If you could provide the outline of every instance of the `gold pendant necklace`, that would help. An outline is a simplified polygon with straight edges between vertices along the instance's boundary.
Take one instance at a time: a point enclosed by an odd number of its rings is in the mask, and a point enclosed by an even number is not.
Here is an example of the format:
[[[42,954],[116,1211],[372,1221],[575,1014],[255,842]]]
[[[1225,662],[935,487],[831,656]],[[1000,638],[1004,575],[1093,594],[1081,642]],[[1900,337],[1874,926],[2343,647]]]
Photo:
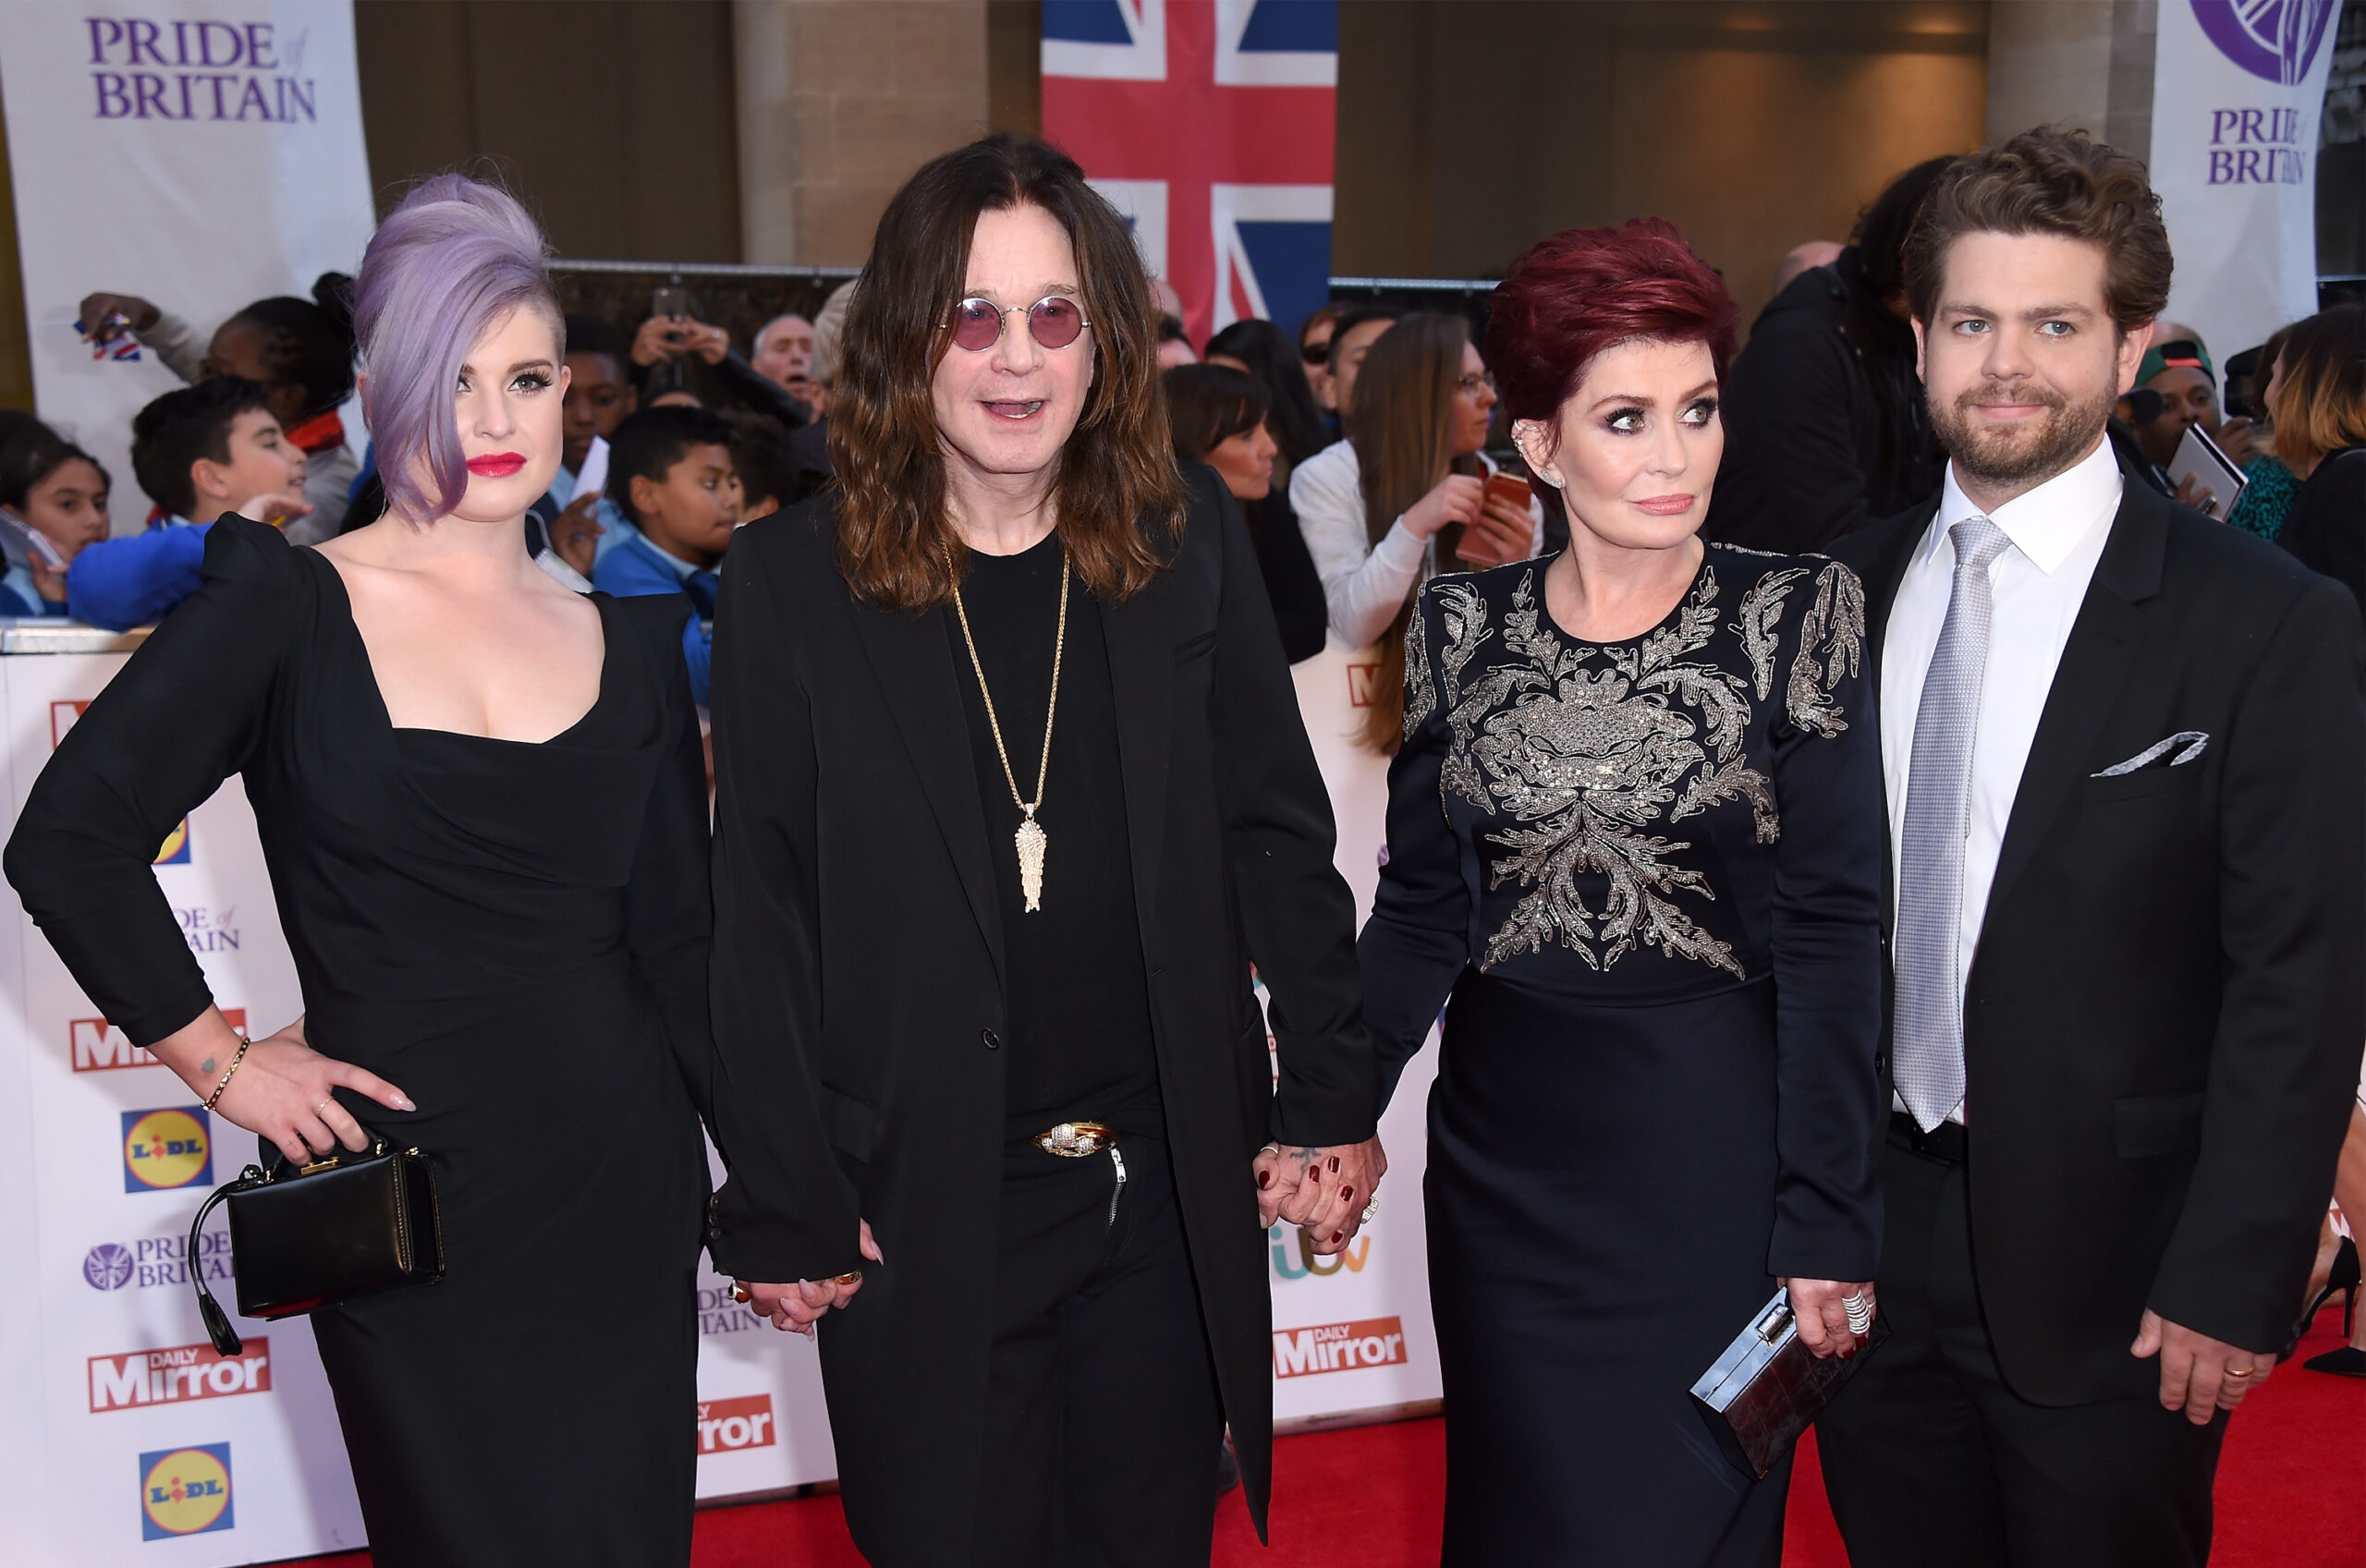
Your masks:
[[[1025,912],[1040,912],[1047,845],[1046,833],[1034,818],[1043,800],[1064,648],[1069,582],[1068,559],[1063,547],[1061,585],[1054,665],[1043,743],[1033,802],[1029,802],[1020,795],[957,583],[953,591],[957,611],[1006,781],[1022,818],[1014,838]]]

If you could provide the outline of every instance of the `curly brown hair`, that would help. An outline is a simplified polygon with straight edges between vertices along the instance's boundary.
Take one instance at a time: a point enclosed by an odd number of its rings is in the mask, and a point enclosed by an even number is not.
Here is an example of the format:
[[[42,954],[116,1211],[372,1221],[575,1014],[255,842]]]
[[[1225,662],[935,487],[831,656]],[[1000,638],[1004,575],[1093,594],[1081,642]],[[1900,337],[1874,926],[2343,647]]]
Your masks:
[[[2159,206],[2142,162],[2080,131],[2044,126],[1962,159],[1946,171],[1930,191],[1906,243],[1904,274],[1909,305],[1916,318],[1928,323],[1937,309],[1948,250],[1955,239],[1975,232],[2055,236],[2099,246],[2106,257],[2105,297],[2115,322],[2123,334],[2157,318],[2167,304],[2174,259]]]
[[[1067,156],[1042,141],[994,135],[922,165],[888,203],[846,319],[840,371],[832,390],[826,437],[840,493],[836,544],[839,567],[858,597],[888,609],[922,609],[950,601],[968,553],[947,514],[947,479],[931,398],[934,370],[950,346],[950,310],[963,292],[971,238],[980,213],[1033,204],[1058,220],[1074,248],[1096,372],[1077,426],[1062,452],[1052,495],[1060,534],[1083,584],[1104,602],[1123,601],[1147,585],[1165,563],[1162,542],[1181,526],[1183,491],[1171,444],[1155,351],[1155,318],[1140,258],[1124,221]]]

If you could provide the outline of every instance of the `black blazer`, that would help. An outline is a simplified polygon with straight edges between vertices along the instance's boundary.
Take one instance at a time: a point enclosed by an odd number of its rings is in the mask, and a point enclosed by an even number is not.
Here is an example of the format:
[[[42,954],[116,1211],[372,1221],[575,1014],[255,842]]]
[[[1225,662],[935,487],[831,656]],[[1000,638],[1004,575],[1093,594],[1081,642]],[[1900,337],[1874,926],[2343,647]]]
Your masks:
[[[2366,603],[2366,446],[2349,446],[2324,456],[2296,495],[2277,541],[2300,563],[2344,584],[2361,603]]]
[[[2053,1406],[2146,1393],[2157,1386],[2157,1367],[2128,1354],[2144,1309],[2234,1344],[2273,1353],[2287,1340],[2311,1264],[2366,1040],[2366,635],[2349,595],[2266,544],[2130,481],[2057,668],[2008,820],[1965,998],[1972,1255],[1989,1330],[2003,1374],[2022,1397]],[[1845,540],[1834,551],[1865,579],[1874,670],[1907,561],[1935,514],[1935,502]],[[2097,776],[2182,730],[2210,737],[2193,761]]]
[[[864,1290],[819,1336],[834,1432],[848,1474],[869,1481],[847,1493],[854,1538],[876,1561],[953,1563],[975,1513],[1005,1130],[1002,935],[983,811],[943,612],[891,614],[856,602],[834,559],[835,492],[739,532],[723,567],[714,652],[716,1136],[731,1175],[713,1203],[708,1246],[719,1269],[750,1280],[787,1281],[865,1269]],[[1369,1138],[1377,1119],[1374,1055],[1360,1020],[1352,897],[1333,865],[1334,825],[1238,508],[1210,470],[1192,466],[1188,515],[1166,571],[1124,605],[1100,603],[1116,694],[1133,879],[1179,1205],[1221,1390],[1252,1509],[1262,1525],[1270,1476],[1271,1363],[1268,1283],[1250,1161],[1267,1137],[1326,1146]],[[1252,956],[1268,989],[1278,1047],[1279,1091],[1250,975]],[[866,1265],[857,1251],[858,1218],[870,1221],[887,1263]]]

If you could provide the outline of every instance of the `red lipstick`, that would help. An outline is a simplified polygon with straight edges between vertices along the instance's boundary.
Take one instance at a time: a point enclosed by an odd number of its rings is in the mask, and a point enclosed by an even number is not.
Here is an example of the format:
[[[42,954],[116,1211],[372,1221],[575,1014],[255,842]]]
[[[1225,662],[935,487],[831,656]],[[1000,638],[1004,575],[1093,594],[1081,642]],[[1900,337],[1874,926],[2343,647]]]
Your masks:
[[[497,453],[467,459],[466,466],[470,473],[482,477],[503,479],[511,477],[522,470],[527,461],[522,456],[513,453]]]

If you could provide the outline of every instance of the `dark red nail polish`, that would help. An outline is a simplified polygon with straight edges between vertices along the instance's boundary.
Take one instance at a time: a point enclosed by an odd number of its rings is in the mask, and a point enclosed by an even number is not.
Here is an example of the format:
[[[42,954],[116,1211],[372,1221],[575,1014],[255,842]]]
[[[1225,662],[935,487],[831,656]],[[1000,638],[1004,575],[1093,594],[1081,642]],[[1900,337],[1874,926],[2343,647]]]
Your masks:
[[[1268,1170],[1260,1170],[1257,1174],[1258,1184],[1261,1189],[1269,1188],[1272,1183],[1272,1172]]]
[[[1328,1238],[1328,1243],[1335,1243],[1341,1240],[1343,1233],[1337,1232],[1334,1232]]]
[[[1327,1167],[1330,1172],[1335,1173],[1340,1170],[1340,1161],[1335,1155],[1328,1159]]]
[[[1351,1202],[1356,1190],[1350,1186],[1343,1186],[1340,1192],[1340,1199],[1343,1204]]]

